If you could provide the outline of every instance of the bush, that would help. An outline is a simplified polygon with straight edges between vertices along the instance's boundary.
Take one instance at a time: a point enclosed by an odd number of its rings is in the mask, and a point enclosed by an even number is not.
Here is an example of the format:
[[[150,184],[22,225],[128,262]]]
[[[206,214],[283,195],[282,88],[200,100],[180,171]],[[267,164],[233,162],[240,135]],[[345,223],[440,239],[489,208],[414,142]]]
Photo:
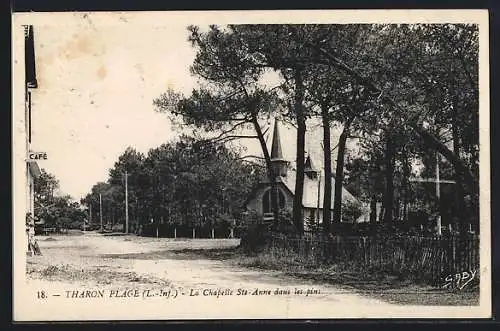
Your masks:
[[[294,225],[293,223],[293,219],[291,213],[288,211],[280,211],[279,215],[278,216],[278,222],[274,223],[272,227],[271,228],[272,231],[284,234],[297,234],[297,230]]]
[[[215,236],[218,237],[226,238],[228,237],[231,230],[235,225],[236,221],[232,215],[228,214],[222,214],[217,217],[215,221],[214,227],[215,231]]]
[[[72,229],[74,225],[77,229],[80,224],[79,225],[75,224],[74,223],[70,218],[66,217],[61,217],[56,220],[56,228],[59,229]]]
[[[242,232],[240,245],[248,252],[257,252],[262,250],[266,245],[270,236],[278,234],[286,235],[288,237],[296,237],[298,233],[296,228],[293,224],[291,214],[287,211],[282,211],[278,216],[278,222],[264,222],[263,217],[253,212],[247,212],[243,214],[242,221]]]
[[[312,232],[317,232],[321,230],[321,225],[317,223],[316,218],[314,217],[307,217],[305,221],[305,230]]]
[[[263,217],[258,215],[255,211],[248,211],[243,213],[241,217],[242,231],[240,246],[248,252],[254,252],[258,250],[264,246],[266,242],[266,232],[269,232],[268,227],[264,224]]]
[[[362,204],[358,202],[348,201],[350,200],[344,200],[342,203],[342,222],[353,223],[357,221],[359,217],[363,214],[364,210]]]

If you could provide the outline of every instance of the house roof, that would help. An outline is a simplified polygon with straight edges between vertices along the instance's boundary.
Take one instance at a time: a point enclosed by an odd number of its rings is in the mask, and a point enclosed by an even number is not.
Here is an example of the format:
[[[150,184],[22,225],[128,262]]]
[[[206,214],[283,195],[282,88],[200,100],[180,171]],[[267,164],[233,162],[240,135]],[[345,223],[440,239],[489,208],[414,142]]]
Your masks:
[[[307,176],[304,176],[303,206],[307,208],[318,208],[318,194],[319,196],[319,208],[323,208],[324,188],[324,177],[321,177],[321,183],[319,178],[317,179],[311,179]],[[295,193],[295,189],[296,171],[289,170],[286,177],[281,177],[281,180],[286,187],[294,194]],[[352,202],[359,201],[344,187],[342,187],[342,197],[343,201],[348,200]],[[335,179],[332,175],[332,189],[331,208],[333,209],[334,198],[334,194],[333,189],[335,186]],[[319,195],[318,192],[318,185],[319,187]]]
[[[306,173],[311,172],[315,172],[316,170],[309,155],[308,155],[305,163],[305,167],[304,172]]]

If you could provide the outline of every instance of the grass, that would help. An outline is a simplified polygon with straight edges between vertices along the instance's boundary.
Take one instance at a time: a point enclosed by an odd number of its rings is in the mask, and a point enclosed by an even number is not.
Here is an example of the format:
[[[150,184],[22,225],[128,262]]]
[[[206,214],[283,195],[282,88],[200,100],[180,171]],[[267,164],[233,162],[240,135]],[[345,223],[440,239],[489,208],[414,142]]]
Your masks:
[[[32,278],[37,278],[51,281],[78,282],[93,282],[100,285],[108,285],[122,282],[125,283],[134,283],[163,285],[169,285],[169,282],[158,278],[144,277],[134,272],[119,272],[107,266],[94,266],[83,268],[77,268],[68,264],[63,264],[44,266],[39,266],[28,262],[27,269],[27,275]]]
[[[232,247],[228,248],[223,248],[201,249],[187,249],[175,250],[169,251],[175,255],[179,255],[180,258],[185,257],[190,258],[203,257],[208,259],[221,261],[224,260],[230,260],[235,258],[233,257],[241,255],[239,247]]]
[[[194,255],[216,260],[224,260],[239,266],[264,270],[270,270],[282,272],[286,275],[301,279],[306,279],[313,282],[337,285],[340,289],[379,299],[388,302],[405,305],[465,306],[479,305],[479,289],[478,284],[467,287],[462,290],[449,290],[416,283],[410,280],[378,271],[357,270],[346,264],[317,265],[310,260],[302,259],[298,255],[280,250],[273,251],[269,250],[256,254],[251,255],[245,254],[240,248],[230,248],[226,249],[194,250],[183,250],[174,252],[186,257]]]
[[[43,241],[56,241],[58,240],[52,237],[48,237],[48,238],[43,239]]]

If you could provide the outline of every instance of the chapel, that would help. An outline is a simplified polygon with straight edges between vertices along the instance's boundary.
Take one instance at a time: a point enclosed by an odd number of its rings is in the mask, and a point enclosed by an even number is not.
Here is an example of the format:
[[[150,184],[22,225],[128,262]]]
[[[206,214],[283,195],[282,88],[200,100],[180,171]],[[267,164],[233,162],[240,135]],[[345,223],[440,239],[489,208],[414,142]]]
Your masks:
[[[276,119],[274,126],[270,154],[272,166],[277,177],[278,199],[278,205],[281,210],[292,211],[295,191],[296,170],[290,167],[290,161],[284,158],[279,128],[279,123]],[[317,224],[321,224],[323,215],[324,178],[321,174],[320,170],[316,168],[310,155],[308,155],[305,162],[305,169],[303,199],[303,214],[305,219],[315,219]],[[264,178],[252,192],[246,203],[246,209],[253,211],[264,217],[265,220],[273,220],[273,215],[271,201],[271,178]],[[349,200],[356,203],[357,199],[344,187],[342,189],[342,201]],[[334,199],[333,188],[335,185],[335,179],[332,175],[332,196],[331,207],[333,212]]]

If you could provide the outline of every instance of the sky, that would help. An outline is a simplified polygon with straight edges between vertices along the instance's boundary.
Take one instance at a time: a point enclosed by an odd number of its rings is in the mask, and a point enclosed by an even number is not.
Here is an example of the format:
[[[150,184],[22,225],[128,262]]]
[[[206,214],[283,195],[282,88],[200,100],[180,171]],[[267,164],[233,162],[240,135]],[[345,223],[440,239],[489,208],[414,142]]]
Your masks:
[[[189,73],[189,66],[194,57],[194,52],[188,43],[185,25],[154,24],[144,21],[131,24],[118,16],[112,20],[87,19],[80,15],[35,26],[35,47],[39,88],[33,91],[33,133],[32,150],[48,152],[48,160],[39,162],[41,167],[59,178],[61,191],[78,199],[89,191],[94,183],[107,180],[107,172],[127,146],[132,146],[144,152],[169,140],[177,134],[171,130],[170,124],[165,115],[154,112],[152,101],[169,87],[184,92],[190,91],[197,82]]]
[[[174,22],[151,20],[144,16],[119,15],[105,16],[77,13],[52,19],[39,20],[39,24],[34,24],[36,67],[39,87],[32,93],[32,151],[47,152],[48,160],[39,161],[40,167],[55,175],[60,183],[60,194],[69,194],[77,201],[88,193],[95,183],[107,180],[109,170],[127,147],[131,146],[144,153],[178,136],[180,132],[173,129],[166,115],[154,111],[153,100],[170,88],[187,95],[198,84],[197,79],[190,74],[189,69],[196,53],[187,40],[187,23],[180,21]],[[281,123],[281,134],[285,157],[291,161],[295,158],[295,129]],[[321,157],[320,141],[321,131],[317,130],[306,137],[306,150],[315,157],[315,164],[320,165]],[[258,142],[246,140],[247,154],[262,155]],[[270,121],[263,126],[274,124]],[[320,128],[313,124],[311,128]]]

